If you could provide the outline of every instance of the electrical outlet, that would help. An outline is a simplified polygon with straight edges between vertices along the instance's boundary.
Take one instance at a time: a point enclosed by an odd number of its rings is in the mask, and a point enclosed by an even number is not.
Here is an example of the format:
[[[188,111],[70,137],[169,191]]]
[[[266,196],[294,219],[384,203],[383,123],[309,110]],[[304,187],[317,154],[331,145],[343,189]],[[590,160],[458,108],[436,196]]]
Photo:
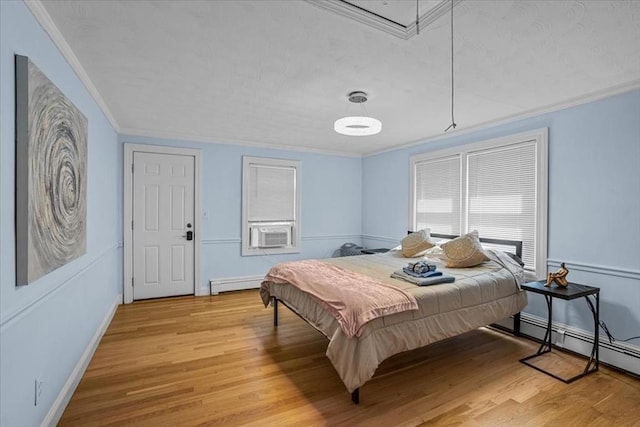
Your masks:
[[[43,386],[43,382],[39,377],[35,379],[34,390],[34,406],[38,406],[40,399],[41,401]]]

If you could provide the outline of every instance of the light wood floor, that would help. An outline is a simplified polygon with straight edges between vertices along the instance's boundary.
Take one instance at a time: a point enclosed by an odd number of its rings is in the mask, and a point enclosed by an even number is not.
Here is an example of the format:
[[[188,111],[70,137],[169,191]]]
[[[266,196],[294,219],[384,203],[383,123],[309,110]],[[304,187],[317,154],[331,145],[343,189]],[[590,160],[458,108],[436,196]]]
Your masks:
[[[423,425],[516,426],[640,426],[640,380],[603,367],[597,372],[567,385],[518,362],[520,358],[535,352],[538,344],[485,328],[414,351],[395,356],[382,364],[373,379],[361,388],[361,404],[355,406],[324,353],[328,342],[324,337],[284,307],[280,311],[280,325],[277,329],[272,326],[272,309],[263,308],[257,291],[245,291],[209,297],[189,297],[143,302],[120,306],[60,422],[61,426],[96,425],[173,426],[215,425],[295,426],[324,425],[408,426]]]

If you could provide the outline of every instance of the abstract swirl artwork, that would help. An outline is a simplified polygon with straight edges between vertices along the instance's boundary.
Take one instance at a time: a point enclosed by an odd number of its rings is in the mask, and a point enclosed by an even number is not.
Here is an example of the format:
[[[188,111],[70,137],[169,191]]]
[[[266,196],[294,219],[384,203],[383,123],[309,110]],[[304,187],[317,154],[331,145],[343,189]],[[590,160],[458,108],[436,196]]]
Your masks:
[[[88,123],[86,118],[40,70],[26,56],[16,55],[16,259],[16,286],[26,285],[73,260],[86,253],[86,184]]]

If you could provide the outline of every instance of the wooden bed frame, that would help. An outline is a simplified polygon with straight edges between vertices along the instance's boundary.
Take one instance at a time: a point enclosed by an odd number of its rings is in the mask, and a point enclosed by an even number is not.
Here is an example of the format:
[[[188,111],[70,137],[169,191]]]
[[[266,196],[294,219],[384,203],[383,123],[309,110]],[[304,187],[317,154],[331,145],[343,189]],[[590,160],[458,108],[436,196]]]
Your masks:
[[[302,316],[294,309],[282,300],[280,300],[276,297],[272,297],[273,319],[274,327],[278,327],[278,303],[280,302],[296,315],[322,334],[328,341],[331,338]],[[512,246],[515,250],[515,255],[520,259],[522,255],[522,242],[518,241],[501,239],[479,238],[480,242],[504,246]],[[513,331],[512,332],[514,336],[520,336],[520,312],[513,315],[514,321]],[[359,387],[351,393],[351,399],[354,404],[359,404],[360,398]],[[431,233],[430,236],[443,239],[452,239],[459,236],[445,234]],[[492,324],[488,325],[498,329],[508,331],[507,329],[499,325]],[[412,233],[410,230],[408,233]]]

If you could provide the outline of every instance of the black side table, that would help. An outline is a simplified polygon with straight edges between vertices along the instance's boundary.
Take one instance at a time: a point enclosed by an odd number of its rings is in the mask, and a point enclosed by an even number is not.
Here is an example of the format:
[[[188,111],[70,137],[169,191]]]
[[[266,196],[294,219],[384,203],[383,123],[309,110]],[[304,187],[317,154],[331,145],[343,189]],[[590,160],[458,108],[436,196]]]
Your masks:
[[[570,383],[588,374],[599,370],[599,288],[583,285],[573,283],[569,283],[567,287],[558,287],[555,283],[546,288],[544,281],[526,283],[522,285],[522,289],[535,293],[544,295],[547,303],[548,315],[547,330],[537,353],[519,360],[521,362],[537,370],[553,377],[566,383]],[[580,297],[584,297],[593,315],[594,321],[594,342],[592,350],[586,366],[583,372],[568,379],[564,379],[538,367],[527,361],[547,353],[551,352],[552,348],[551,340],[552,330],[552,304],[553,298],[557,298],[565,300],[572,300]],[[595,307],[590,298],[592,295],[595,302]]]

